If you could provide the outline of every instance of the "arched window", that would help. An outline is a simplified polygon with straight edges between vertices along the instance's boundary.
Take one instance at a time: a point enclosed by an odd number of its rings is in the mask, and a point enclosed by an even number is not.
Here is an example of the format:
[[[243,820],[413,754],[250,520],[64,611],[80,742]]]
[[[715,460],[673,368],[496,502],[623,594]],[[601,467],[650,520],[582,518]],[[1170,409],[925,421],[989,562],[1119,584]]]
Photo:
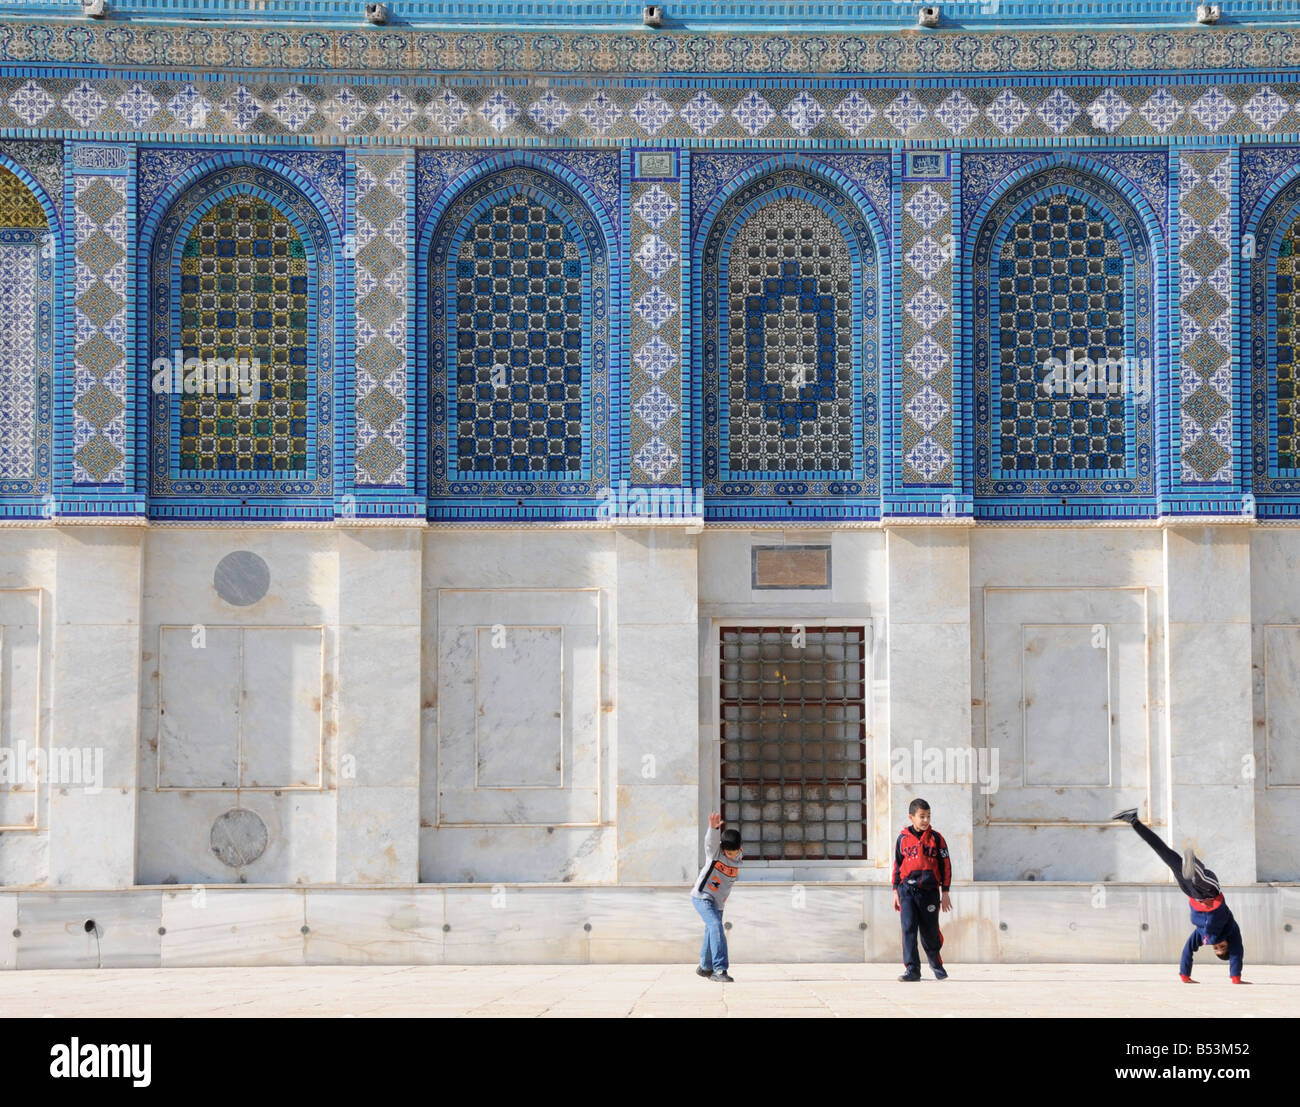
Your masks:
[[[1155,356],[1155,268],[1143,220],[1119,188],[1080,169],[1059,165],[1019,181],[996,200],[979,226],[972,246],[975,494],[978,514],[996,514],[1020,500],[1033,500],[1035,505],[1089,512],[1087,497],[1154,497],[1153,418],[1157,374]]]
[[[1082,472],[1124,469],[1126,447],[1125,402],[1121,392],[1098,387],[1054,395],[1044,387],[1044,366],[1054,362],[1121,365],[1125,354],[1125,310],[1124,261],[1118,235],[1094,206],[1062,192],[1030,204],[1012,225],[999,253],[997,309],[999,350],[996,441],[1000,469],[1005,472]]]
[[[1256,219],[1246,222],[1244,240],[1249,246],[1249,295],[1243,298],[1248,313],[1251,402],[1251,490],[1257,497],[1293,499],[1300,491],[1300,430],[1296,427],[1300,412],[1300,178],[1293,178],[1276,188]]]
[[[305,246],[289,219],[264,198],[238,193],[215,204],[193,225],[182,251],[180,271],[180,350],[185,360],[231,359],[260,367],[256,399],[248,400],[236,390],[184,392],[179,398],[179,468],[185,472],[305,475],[308,449],[308,326],[309,280]]]
[[[610,484],[611,294],[610,252],[604,225],[579,188],[539,165],[520,164],[486,174],[464,185],[434,218],[428,266],[429,468],[430,512],[434,516],[588,512]]]
[[[1296,283],[1300,275],[1300,212],[1296,212],[1281,236],[1278,246],[1275,274],[1276,332],[1276,369],[1273,390],[1276,424],[1275,463],[1278,470],[1300,470],[1300,440],[1297,436],[1297,387],[1300,362],[1300,286]]]
[[[874,494],[874,445],[878,339],[875,247],[863,215],[838,186],[801,169],[782,169],[748,183],[727,199],[711,223],[703,243],[701,279],[704,291],[701,343],[705,434],[705,496],[709,514],[727,513],[730,498],[737,509],[756,498],[779,498],[784,507]]]
[[[257,513],[279,513],[311,500],[329,500],[332,489],[334,322],[334,264],[330,235],[314,202],[290,181],[266,169],[251,165],[219,170],[197,181],[172,203],[149,244],[150,280],[149,346],[151,362],[151,491],[156,507],[167,515],[171,497],[202,496],[206,502],[226,498]]]
[[[51,452],[51,411],[54,323],[53,299],[54,241],[44,209],[28,186],[8,168],[0,168],[0,327],[0,496],[43,495],[50,490]]]
[[[455,423],[454,468],[457,475],[506,475],[538,478],[581,475],[583,464],[583,320],[590,307],[584,303],[584,255],[578,230],[540,197],[516,192],[479,207],[466,223],[454,256]]]

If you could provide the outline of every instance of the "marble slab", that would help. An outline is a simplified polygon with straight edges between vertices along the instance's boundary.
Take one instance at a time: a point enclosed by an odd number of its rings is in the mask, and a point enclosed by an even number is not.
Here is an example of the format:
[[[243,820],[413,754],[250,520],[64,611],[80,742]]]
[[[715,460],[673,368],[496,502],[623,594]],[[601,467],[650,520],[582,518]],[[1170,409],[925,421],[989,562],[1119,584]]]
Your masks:
[[[305,894],[302,890],[195,888],[183,887],[162,892],[161,925],[166,929],[161,942],[161,963],[163,967],[192,967],[216,965],[284,965],[304,963],[306,913]]]
[[[440,964],[443,960],[443,892],[439,889],[414,889],[398,890],[311,890],[305,894],[306,918],[305,963],[317,965],[376,964]]]
[[[82,892],[63,894],[25,892],[18,895],[16,919],[9,930],[18,929],[16,968],[113,968],[154,967],[160,964],[160,898],[157,892],[117,891],[106,895]]]

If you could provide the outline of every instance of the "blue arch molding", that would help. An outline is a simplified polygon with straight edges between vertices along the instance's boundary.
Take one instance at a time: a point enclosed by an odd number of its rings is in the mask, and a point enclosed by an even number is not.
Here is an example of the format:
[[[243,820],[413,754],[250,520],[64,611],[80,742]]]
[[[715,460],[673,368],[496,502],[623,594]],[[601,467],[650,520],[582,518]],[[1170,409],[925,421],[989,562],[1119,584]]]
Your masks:
[[[1158,218],[1135,185],[1117,171],[1077,154],[1050,154],[1021,166],[986,197],[970,223],[976,230],[964,240],[962,264],[962,355],[954,388],[955,420],[962,424],[963,454],[973,461],[964,490],[974,497],[975,518],[1024,520],[1063,518],[1138,518],[1155,516],[1160,479],[1156,453],[1169,442],[1168,413],[1172,386],[1167,368],[1166,255]],[[1128,406],[1133,439],[1129,447],[1130,467],[1120,476],[1066,472],[1021,480],[1001,479],[992,466],[991,386],[997,342],[992,336],[991,271],[1009,226],[1033,201],[1058,192],[1077,198],[1104,215],[1109,227],[1119,231],[1126,276],[1126,350],[1133,356],[1152,359],[1153,392],[1145,409]]]
[[[621,266],[615,264],[618,239],[608,213],[587,183],[567,166],[543,153],[513,151],[479,160],[446,186],[424,220],[418,242],[417,392],[422,408],[416,424],[428,428],[416,441],[423,454],[416,462],[425,477],[429,519],[504,519],[577,520],[598,518],[616,477],[611,460],[619,455],[619,419],[625,391],[620,357]],[[573,227],[585,255],[583,340],[584,392],[584,469],[580,477],[554,479],[499,477],[461,479],[448,468],[453,424],[449,417],[449,358],[454,356],[454,312],[448,312],[448,268],[468,224],[491,203],[519,194],[531,195]]]
[[[0,230],[0,242],[16,245],[32,245],[47,239],[53,252],[38,254],[37,320],[36,325],[37,350],[34,441],[35,449],[33,479],[0,479],[0,518],[47,518],[51,512],[54,481],[54,428],[57,411],[62,411],[63,389],[71,387],[64,371],[56,378],[56,367],[63,365],[63,328],[61,324],[64,255],[60,214],[43,187],[23,164],[0,152],[0,166],[14,174],[35,197],[46,219],[47,232],[28,230]]]
[[[215,518],[324,520],[334,517],[334,477],[341,452],[343,391],[337,366],[345,331],[336,300],[341,272],[340,233],[319,193],[299,173],[266,154],[228,150],[194,165],[168,186],[140,223],[137,281],[147,292],[137,319],[136,397],[140,412],[147,413],[147,433],[137,435],[137,460],[149,477],[149,515],[161,519]],[[308,254],[309,298],[309,470],[304,476],[236,479],[179,473],[173,465],[174,402],[170,393],[151,394],[152,359],[171,356],[177,336],[175,317],[179,296],[178,259],[189,229],[215,203],[234,194],[250,194],[271,203],[292,222]]]
[[[1272,182],[1243,224],[1243,240],[1253,242],[1252,257],[1242,257],[1242,274],[1248,281],[1248,295],[1241,298],[1241,362],[1250,369],[1243,388],[1250,415],[1250,481],[1247,487],[1256,498],[1256,511],[1260,518],[1300,518],[1300,470],[1279,468],[1277,462],[1278,399],[1277,390],[1277,263],[1282,240],[1290,226],[1300,217],[1300,151],[1295,162]]]
[[[809,156],[789,154],[771,157],[751,166],[715,197],[705,213],[692,246],[693,355],[700,370],[691,377],[692,419],[703,431],[693,444],[692,472],[701,474],[707,520],[784,519],[868,520],[880,517],[880,366],[889,364],[892,276],[883,245],[887,240],[880,217],[862,191],[841,173]],[[813,204],[834,222],[849,250],[852,272],[854,424],[854,471],[847,473],[785,473],[732,475],[724,467],[727,414],[727,325],[722,311],[730,245],[746,219],[775,199],[789,196]]]

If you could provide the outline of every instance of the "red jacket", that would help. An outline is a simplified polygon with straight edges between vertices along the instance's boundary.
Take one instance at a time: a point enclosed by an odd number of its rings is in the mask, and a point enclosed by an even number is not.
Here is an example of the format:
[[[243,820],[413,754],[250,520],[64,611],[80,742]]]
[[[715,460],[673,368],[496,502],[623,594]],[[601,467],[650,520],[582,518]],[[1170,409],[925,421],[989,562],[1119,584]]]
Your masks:
[[[917,882],[924,886],[932,881],[938,884],[943,891],[948,892],[951,881],[951,867],[948,848],[942,835],[931,826],[923,832],[919,832],[909,825],[901,831],[896,842],[892,880],[893,887],[897,888],[915,875]]]

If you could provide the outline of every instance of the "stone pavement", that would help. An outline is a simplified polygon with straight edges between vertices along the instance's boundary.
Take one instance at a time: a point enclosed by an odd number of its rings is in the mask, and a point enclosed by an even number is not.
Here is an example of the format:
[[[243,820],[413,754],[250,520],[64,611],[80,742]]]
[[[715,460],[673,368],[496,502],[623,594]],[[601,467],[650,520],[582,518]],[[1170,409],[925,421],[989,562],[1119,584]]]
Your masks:
[[[1231,986],[1224,967],[1197,964],[1198,986],[1179,983],[1175,966],[1095,964],[950,965],[952,977],[940,985],[927,975],[919,985],[897,982],[898,966],[877,964],[737,964],[735,984],[719,985],[697,977],[689,965],[346,966],[182,969],[30,970],[0,972],[0,1014],[7,1017],[196,1016],[282,1017],[489,1016],[544,1017],[888,1017],[915,1013],[922,1002],[928,1016],[1131,1017],[1204,1017],[1211,1008],[1215,1017],[1300,1017],[1300,966],[1247,966],[1248,986]]]

